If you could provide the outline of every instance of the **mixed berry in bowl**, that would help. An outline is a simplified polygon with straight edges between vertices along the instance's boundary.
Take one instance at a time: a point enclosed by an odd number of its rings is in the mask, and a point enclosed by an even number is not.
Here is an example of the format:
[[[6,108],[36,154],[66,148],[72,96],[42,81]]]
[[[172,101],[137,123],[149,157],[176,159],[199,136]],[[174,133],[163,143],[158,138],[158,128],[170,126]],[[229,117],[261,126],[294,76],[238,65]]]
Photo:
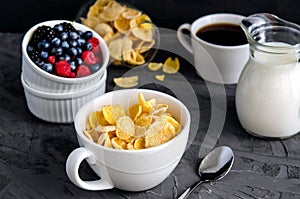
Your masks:
[[[39,26],[34,32],[27,46],[26,50],[31,60],[41,69],[51,74],[67,78],[86,77],[98,71],[101,67],[101,53],[99,40],[95,37],[91,31],[83,31],[75,29],[71,23],[65,22],[54,25],[53,27],[45,25]]]

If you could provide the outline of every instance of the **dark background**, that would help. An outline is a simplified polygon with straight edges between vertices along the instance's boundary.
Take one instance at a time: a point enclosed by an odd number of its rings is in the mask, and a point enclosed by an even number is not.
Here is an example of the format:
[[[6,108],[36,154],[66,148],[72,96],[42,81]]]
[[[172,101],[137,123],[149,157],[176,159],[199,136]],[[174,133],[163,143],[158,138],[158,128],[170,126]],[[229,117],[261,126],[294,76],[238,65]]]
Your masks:
[[[287,20],[300,24],[300,0],[126,0],[131,4],[147,13],[159,27],[175,29],[181,24],[187,22],[191,22],[199,17],[210,13],[225,12],[238,13],[246,16],[254,13],[263,12],[272,13]],[[26,32],[30,27],[39,22],[54,19],[60,19],[75,20],[76,14],[82,4],[86,2],[85,0],[1,0],[0,11],[0,32]]]

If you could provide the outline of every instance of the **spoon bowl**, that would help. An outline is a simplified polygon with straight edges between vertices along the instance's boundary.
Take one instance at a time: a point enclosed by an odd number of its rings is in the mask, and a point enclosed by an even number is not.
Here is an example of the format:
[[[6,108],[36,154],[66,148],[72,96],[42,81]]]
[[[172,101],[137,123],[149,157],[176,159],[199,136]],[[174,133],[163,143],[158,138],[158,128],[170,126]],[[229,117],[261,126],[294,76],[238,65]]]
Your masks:
[[[198,173],[200,177],[200,180],[195,183],[184,192],[178,199],[186,199],[198,186],[204,182],[214,181],[222,179],[230,170],[233,164],[234,160],[234,154],[231,148],[230,148],[226,146],[223,146],[216,148],[206,155],[199,165]]]

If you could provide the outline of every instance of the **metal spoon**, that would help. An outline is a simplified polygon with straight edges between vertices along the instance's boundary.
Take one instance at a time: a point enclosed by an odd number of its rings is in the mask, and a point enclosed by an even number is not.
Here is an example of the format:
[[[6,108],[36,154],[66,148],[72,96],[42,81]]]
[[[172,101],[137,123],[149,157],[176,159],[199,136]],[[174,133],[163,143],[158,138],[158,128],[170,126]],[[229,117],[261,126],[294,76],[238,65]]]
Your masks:
[[[187,189],[178,199],[185,199],[201,184],[205,182],[212,181],[214,181],[222,179],[230,170],[233,164],[234,160],[234,156],[233,152],[230,147],[225,146],[221,146],[221,147],[216,148],[206,155],[204,159],[201,162],[198,171],[200,178],[200,180]]]

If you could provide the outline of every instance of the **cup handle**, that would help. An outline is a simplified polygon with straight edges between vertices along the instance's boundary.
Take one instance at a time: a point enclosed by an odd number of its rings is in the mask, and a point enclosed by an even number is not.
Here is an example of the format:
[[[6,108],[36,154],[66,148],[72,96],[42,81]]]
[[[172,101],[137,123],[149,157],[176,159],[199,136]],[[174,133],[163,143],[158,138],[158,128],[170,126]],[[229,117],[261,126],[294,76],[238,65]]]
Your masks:
[[[192,55],[193,53],[193,51],[191,43],[185,38],[187,38],[183,33],[182,31],[185,30],[191,31],[191,25],[187,23],[186,23],[184,24],[183,24],[178,28],[177,33],[177,37],[179,41],[183,46],[186,50],[188,50]]]
[[[91,157],[91,155],[84,147],[80,147],[71,152],[71,153],[68,158],[66,164],[66,172],[71,182],[72,182],[79,187],[83,189],[90,190],[104,190],[113,188],[113,186],[109,183],[103,179],[92,181],[84,181],[80,178],[78,173],[79,169],[79,167],[82,161],[90,157]]]

